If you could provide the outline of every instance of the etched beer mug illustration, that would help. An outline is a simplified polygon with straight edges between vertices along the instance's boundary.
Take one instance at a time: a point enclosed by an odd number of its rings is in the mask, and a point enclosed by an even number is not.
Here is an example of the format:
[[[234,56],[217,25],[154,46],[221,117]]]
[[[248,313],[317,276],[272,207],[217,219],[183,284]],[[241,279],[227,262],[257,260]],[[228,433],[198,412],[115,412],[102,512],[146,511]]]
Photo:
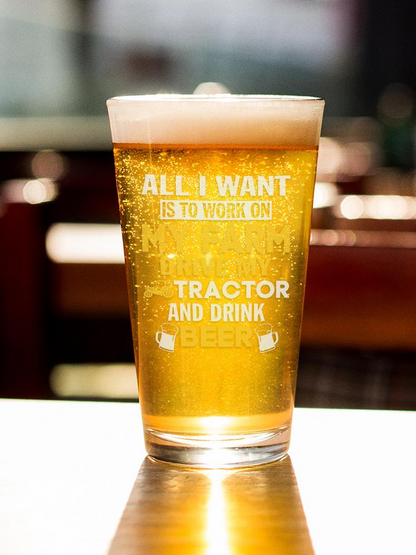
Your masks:
[[[167,461],[202,467],[248,466],[268,462],[284,456],[288,450],[294,401],[317,153],[324,101],[309,97],[215,95],[157,95],[112,98],[107,102],[114,149],[115,169],[125,256],[134,348],[146,446],[149,455]]]
[[[276,345],[278,342],[278,333],[273,331],[273,328],[271,324],[264,323],[259,325],[255,328],[259,344],[259,351],[262,353],[275,349]]]
[[[165,323],[161,325],[161,331],[157,331],[155,337],[160,349],[164,350],[168,352],[174,352],[175,343],[175,339],[177,334],[179,330],[178,327],[170,323]]]

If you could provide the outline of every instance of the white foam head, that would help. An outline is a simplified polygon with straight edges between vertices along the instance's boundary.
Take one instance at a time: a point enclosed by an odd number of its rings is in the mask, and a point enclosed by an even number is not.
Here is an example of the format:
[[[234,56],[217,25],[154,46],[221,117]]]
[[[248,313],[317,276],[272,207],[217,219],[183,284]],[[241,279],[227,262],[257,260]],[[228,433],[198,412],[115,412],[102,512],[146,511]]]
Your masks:
[[[293,147],[318,146],[324,105],[324,100],[311,97],[281,96],[250,96],[222,94],[212,95],[159,95],[116,97],[107,101],[113,143],[165,145],[219,145],[286,146]]]

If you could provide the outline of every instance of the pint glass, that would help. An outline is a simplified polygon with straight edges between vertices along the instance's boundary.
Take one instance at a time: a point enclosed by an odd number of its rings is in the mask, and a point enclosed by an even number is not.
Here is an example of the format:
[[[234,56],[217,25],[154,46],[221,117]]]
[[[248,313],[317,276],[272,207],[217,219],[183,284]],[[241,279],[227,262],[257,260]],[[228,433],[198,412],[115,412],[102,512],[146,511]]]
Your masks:
[[[133,340],[147,453],[158,459],[200,467],[249,466],[281,458],[288,451],[296,380],[312,205],[318,146],[324,102],[318,98],[304,97],[211,95],[157,95],[112,98],[107,102],[114,148],[115,168],[125,255]]]

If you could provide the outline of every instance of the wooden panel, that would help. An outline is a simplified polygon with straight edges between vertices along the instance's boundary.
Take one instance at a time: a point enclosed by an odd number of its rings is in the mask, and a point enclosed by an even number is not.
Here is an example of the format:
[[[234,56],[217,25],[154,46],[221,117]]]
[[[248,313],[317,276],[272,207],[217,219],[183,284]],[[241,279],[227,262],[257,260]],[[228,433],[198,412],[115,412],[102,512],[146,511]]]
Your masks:
[[[378,349],[416,349],[416,272],[416,249],[396,248],[341,246],[311,246],[308,271],[302,339],[303,344],[311,346],[329,346]]]
[[[45,368],[45,308],[46,292],[45,275],[46,255],[44,245],[44,230],[42,220],[42,205],[34,205],[19,203],[4,204],[4,212],[0,218],[0,327],[1,331],[0,342],[0,396],[11,397],[41,397],[48,394],[47,374]]]
[[[52,303],[54,311],[63,316],[124,316],[128,317],[128,302],[125,271],[124,264],[54,264],[52,268],[52,278],[54,285],[52,291]]]
[[[302,339],[302,343],[307,346],[327,346],[345,348],[389,349],[416,349],[416,249],[406,248],[312,245],[310,251]],[[124,265],[55,264],[53,268],[53,286],[52,290],[54,310],[61,316],[128,316],[128,305]]]

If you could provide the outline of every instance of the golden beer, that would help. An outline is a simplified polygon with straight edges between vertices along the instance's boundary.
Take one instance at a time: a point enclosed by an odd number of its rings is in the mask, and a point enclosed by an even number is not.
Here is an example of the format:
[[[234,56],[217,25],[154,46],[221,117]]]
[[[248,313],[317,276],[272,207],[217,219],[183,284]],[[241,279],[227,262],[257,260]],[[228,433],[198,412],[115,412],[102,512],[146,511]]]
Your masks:
[[[255,142],[242,136],[241,145],[202,141],[173,143],[118,141],[114,145],[115,167],[124,244],[136,365],[138,372],[139,394],[148,452],[158,458],[203,466],[254,464],[283,456],[288,448],[296,379],[312,204],[316,165],[319,128],[309,145],[302,141],[270,144],[269,137]]]

